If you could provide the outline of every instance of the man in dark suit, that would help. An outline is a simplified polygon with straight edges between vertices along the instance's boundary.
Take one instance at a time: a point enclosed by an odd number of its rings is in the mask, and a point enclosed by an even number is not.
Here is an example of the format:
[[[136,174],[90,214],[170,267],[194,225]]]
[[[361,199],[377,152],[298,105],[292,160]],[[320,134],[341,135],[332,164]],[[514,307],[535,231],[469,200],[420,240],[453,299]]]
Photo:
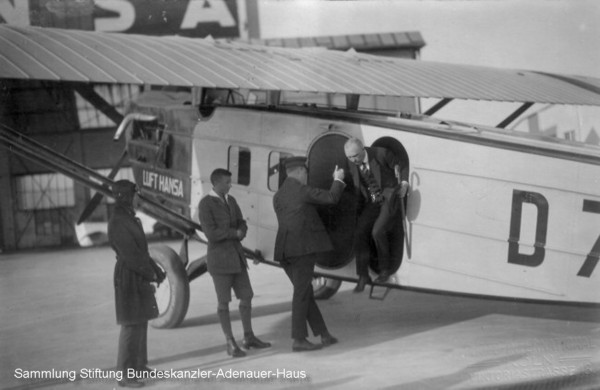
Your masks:
[[[126,180],[119,180],[113,184],[113,192],[116,202],[116,206],[108,225],[108,239],[116,254],[117,261],[114,272],[114,282],[117,324],[121,325],[118,351],[117,370],[121,371],[123,376],[118,382],[119,386],[134,387],[142,387],[143,383],[137,381],[135,377],[128,377],[131,369],[139,372],[152,371],[147,366],[147,326],[150,319],[157,317],[158,311],[155,299],[153,282],[160,283],[164,280],[165,275],[161,268],[150,258],[146,238],[140,220],[135,217],[134,200],[137,190],[136,184]]]
[[[368,271],[370,256],[370,239],[374,240],[377,250],[380,273],[376,281],[382,283],[387,281],[391,275],[392,260],[390,254],[390,244],[387,234],[393,225],[399,209],[396,204],[406,195],[408,188],[408,167],[402,166],[399,158],[385,148],[371,147],[365,148],[361,140],[352,137],[344,145],[345,154],[351,163],[350,170],[359,200],[359,208],[355,240],[355,245],[358,282],[354,292],[362,292],[366,284],[371,282]]]
[[[240,301],[239,310],[244,332],[244,336],[242,344],[245,349],[271,347],[270,343],[261,341],[253,333],[251,321],[251,303],[253,292],[249,278],[247,261],[241,243],[247,233],[247,224],[235,199],[228,194],[231,187],[231,172],[219,168],[212,172],[210,179],[214,189],[199,202],[199,218],[202,229],[208,239],[207,260],[208,270],[214,282],[218,303],[217,312],[227,345],[227,353],[233,357],[242,357],[247,354],[239,348],[233,336],[230,318],[229,306],[232,288]]]
[[[313,273],[317,258],[320,253],[331,251],[333,247],[325,227],[320,219],[315,205],[336,204],[339,200],[344,188],[344,171],[336,166],[333,175],[334,179],[329,191],[313,188],[307,185],[307,169],[305,157],[289,157],[285,162],[287,178],[274,196],[273,204],[278,220],[274,259],[282,264],[283,268],[293,285],[292,312],[292,351],[309,351],[337,343],[337,339],[330,334],[314,298],[312,284]],[[321,336],[321,344],[314,344],[305,339],[308,335],[307,321],[315,336]]]

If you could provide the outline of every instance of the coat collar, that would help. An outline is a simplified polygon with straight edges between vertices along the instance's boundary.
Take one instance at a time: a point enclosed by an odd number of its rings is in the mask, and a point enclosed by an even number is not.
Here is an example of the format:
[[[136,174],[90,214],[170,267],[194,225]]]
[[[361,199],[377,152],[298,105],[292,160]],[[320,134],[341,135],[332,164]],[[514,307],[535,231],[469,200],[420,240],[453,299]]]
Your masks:
[[[376,157],[376,153],[373,149],[369,147],[365,147],[365,151],[366,153],[365,158],[367,165],[368,169],[372,172],[377,182],[381,185],[381,174],[380,165]],[[351,164],[351,171],[355,187],[359,188],[360,185],[359,180],[359,166],[355,164]]]
[[[216,192],[213,188],[209,193],[208,195],[215,197],[219,199],[222,199],[220,195],[216,193]],[[228,194],[225,194],[225,197],[228,202],[230,198]]]
[[[115,207],[121,210],[128,215],[129,215],[135,218],[136,214],[135,210],[131,207],[118,202],[117,202]]]
[[[223,200],[220,195],[215,192],[214,189],[210,191],[208,195],[218,200],[220,204],[224,206],[229,210],[230,200],[230,196],[227,194],[225,194],[226,202],[228,203],[223,202]]]

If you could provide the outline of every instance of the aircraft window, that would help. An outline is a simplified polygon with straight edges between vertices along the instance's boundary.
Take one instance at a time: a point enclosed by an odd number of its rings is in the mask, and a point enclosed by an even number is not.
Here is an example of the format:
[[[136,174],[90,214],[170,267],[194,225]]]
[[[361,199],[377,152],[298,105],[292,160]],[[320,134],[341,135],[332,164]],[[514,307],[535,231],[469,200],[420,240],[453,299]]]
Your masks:
[[[132,138],[150,142],[153,143],[158,143],[160,136],[161,127],[159,127],[158,122],[154,121],[150,122],[138,121],[133,121],[133,129]]]
[[[134,121],[131,134],[131,139],[128,145],[130,155],[135,157],[137,161],[155,165],[161,168],[169,168],[172,160],[171,151],[171,146],[172,140],[170,135],[164,132],[165,126],[155,121],[150,122],[138,121]]]
[[[255,91],[253,90],[248,93],[247,102],[247,104],[253,105],[266,104],[268,99],[267,98],[267,92],[265,91]]]
[[[243,185],[250,185],[250,171],[251,155],[250,148],[235,146],[230,146],[228,160],[228,169],[232,174],[232,183]]]
[[[201,104],[204,105],[224,105],[229,104],[234,105],[245,104],[245,96],[241,93],[235,90],[229,89],[220,89],[216,88],[214,89],[204,89]]]
[[[190,92],[192,91],[191,87],[179,86],[161,86],[151,85],[150,90],[162,91],[171,92]]]
[[[287,176],[283,167],[283,160],[293,155],[289,153],[273,151],[269,155],[268,178],[268,189],[273,192],[277,191]]]
[[[17,198],[19,210],[30,210],[53,209],[68,207],[72,207],[75,205],[74,190],[74,183],[72,179],[62,174],[54,173],[49,174],[41,174],[22,176],[16,178],[16,186]]]
[[[333,105],[332,98],[333,94],[321,93],[303,92],[299,92],[283,91],[282,95],[281,100],[283,104],[312,104],[321,106],[330,107]]]

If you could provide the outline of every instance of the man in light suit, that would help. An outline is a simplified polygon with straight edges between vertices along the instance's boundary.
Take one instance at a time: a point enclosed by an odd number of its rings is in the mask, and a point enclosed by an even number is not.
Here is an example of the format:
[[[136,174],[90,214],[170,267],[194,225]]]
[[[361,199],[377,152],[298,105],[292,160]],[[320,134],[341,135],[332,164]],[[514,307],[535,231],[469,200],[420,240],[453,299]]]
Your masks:
[[[251,321],[251,300],[253,296],[253,292],[249,278],[247,261],[241,243],[247,233],[247,224],[235,199],[228,194],[231,187],[231,172],[219,168],[212,172],[210,179],[214,189],[199,202],[199,218],[203,231],[208,239],[207,260],[208,270],[214,282],[218,303],[218,315],[227,344],[227,353],[233,357],[242,357],[246,355],[237,345],[233,336],[230,319],[229,307],[232,287],[239,301],[239,310],[244,332],[243,345],[244,349],[271,347],[270,343],[261,341],[253,333]]]
[[[293,285],[292,312],[292,351],[310,351],[337,343],[337,339],[330,334],[314,298],[312,284],[314,268],[318,254],[334,250],[328,234],[317,212],[316,205],[334,204],[338,202],[344,189],[344,171],[336,166],[333,175],[334,180],[329,191],[313,188],[307,185],[307,169],[305,157],[289,157],[285,162],[287,178],[274,196],[273,204],[278,220],[278,228],[275,246],[275,261],[280,262]],[[305,339],[308,335],[307,321],[315,336],[321,336],[321,344],[314,344]]]
[[[408,190],[408,166],[402,166],[400,159],[388,150],[384,148],[374,147],[365,147],[361,140],[351,137],[344,145],[345,155],[351,163],[350,170],[359,200],[359,209],[355,239],[355,245],[358,282],[354,292],[362,292],[366,284],[371,282],[368,271],[370,256],[370,239],[374,240],[377,250],[380,273],[376,281],[382,283],[387,281],[391,275],[392,260],[390,254],[390,246],[389,239],[387,234],[393,225],[399,209],[398,204],[406,194]]]

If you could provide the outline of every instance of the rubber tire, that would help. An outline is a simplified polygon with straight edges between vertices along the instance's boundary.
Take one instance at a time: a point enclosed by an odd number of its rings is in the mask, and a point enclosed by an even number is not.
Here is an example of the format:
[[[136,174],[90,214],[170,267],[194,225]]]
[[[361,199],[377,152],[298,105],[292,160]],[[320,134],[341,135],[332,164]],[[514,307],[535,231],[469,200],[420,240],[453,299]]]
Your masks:
[[[325,279],[325,283],[320,285],[317,288],[313,283],[313,291],[315,299],[321,300],[325,300],[330,298],[337,293],[343,281],[337,279],[325,278],[321,279]],[[315,277],[316,280],[320,278]]]
[[[167,280],[169,284],[169,302],[165,311],[159,314],[157,318],[153,319],[150,323],[152,327],[165,329],[178,327],[184,319],[188,309],[190,298],[190,289],[187,274],[183,264],[178,255],[173,249],[164,245],[150,248],[149,252],[151,257],[166,273]]]

